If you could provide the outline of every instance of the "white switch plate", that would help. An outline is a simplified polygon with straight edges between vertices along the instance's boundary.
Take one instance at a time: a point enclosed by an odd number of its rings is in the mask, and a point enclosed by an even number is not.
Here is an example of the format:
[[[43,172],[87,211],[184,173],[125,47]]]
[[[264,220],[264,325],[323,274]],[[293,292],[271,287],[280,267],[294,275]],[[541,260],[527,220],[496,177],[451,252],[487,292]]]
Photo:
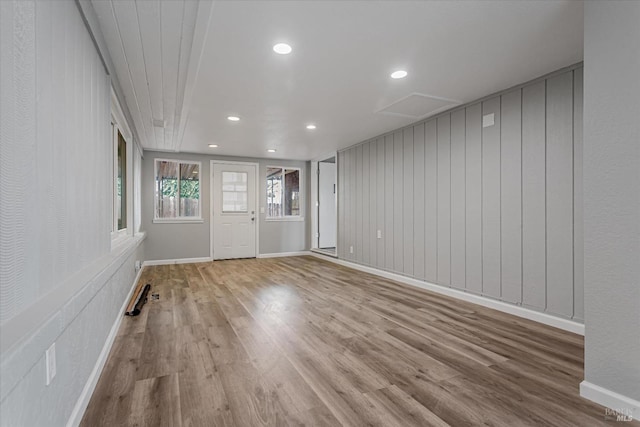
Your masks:
[[[495,115],[494,113],[490,113],[490,114],[483,115],[482,124],[482,126],[483,128],[493,126],[495,123]]]
[[[353,247],[354,246],[350,246],[350,253],[352,254],[354,252]]]
[[[263,214],[265,213],[265,207],[260,207],[260,213]]]
[[[380,239],[382,238],[382,235],[381,230],[377,230],[377,238]]]
[[[56,363],[55,342],[46,350],[45,356],[46,364],[46,386],[50,385],[53,379],[56,375]]]

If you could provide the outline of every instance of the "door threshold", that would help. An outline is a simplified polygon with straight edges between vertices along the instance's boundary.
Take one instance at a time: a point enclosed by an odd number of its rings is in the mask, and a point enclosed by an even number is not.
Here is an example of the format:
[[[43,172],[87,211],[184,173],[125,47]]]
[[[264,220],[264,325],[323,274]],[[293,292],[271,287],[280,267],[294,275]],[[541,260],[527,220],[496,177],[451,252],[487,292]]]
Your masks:
[[[331,250],[327,250],[316,248],[311,248],[311,251],[319,254],[329,256],[334,258],[338,258],[335,249]]]

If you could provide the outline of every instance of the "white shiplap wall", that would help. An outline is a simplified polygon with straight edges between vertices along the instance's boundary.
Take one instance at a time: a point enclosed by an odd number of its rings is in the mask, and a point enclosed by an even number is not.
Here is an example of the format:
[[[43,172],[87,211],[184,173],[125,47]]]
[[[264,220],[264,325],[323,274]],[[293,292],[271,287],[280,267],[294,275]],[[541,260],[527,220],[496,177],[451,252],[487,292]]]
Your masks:
[[[0,108],[2,134],[0,195],[2,206],[0,252],[2,258],[0,274],[1,286],[0,321],[4,323],[89,262],[110,250],[111,152],[109,133],[110,93],[109,79],[74,2],[1,1],[0,6],[1,13],[0,58],[2,69]]]
[[[134,261],[143,259],[143,235],[133,236],[132,230],[111,248],[113,157],[110,130],[111,102],[109,78],[76,2],[72,0],[0,1],[0,328],[0,426],[77,425],[99,374],[126,300],[136,276]],[[140,223],[140,152],[135,152],[130,167],[135,197],[130,201],[136,216],[135,225]],[[45,350],[56,342],[57,375],[49,386],[45,385]]]

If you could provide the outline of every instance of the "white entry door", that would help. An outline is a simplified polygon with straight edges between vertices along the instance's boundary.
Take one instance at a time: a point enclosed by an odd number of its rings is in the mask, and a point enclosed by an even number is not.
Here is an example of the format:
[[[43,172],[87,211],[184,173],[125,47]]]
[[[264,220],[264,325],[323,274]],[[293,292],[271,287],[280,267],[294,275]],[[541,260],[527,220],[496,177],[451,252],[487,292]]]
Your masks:
[[[256,183],[257,165],[226,163],[213,163],[212,174],[212,195],[213,205],[212,209],[213,221],[213,256],[214,260],[256,257],[256,229],[257,225],[256,204]]]

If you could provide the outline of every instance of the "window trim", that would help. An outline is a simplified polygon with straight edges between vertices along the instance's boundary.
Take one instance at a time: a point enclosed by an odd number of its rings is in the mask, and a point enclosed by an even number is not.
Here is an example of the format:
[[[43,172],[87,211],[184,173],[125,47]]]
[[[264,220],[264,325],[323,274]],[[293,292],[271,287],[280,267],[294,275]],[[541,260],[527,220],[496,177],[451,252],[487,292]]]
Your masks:
[[[159,158],[154,158],[154,174],[152,182],[153,183],[154,207],[153,211],[154,213],[152,221],[154,223],[162,224],[197,223],[203,223],[202,212],[202,165],[201,161],[175,159]],[[158,170],[157,167],[159,161],[170,162],[174,162],[178,163],[178,179],[180,179],[180,164],[194,164],[198,165],[199,193],[198,216],[188,216],[190,217],[179,216],[171,218],[161,218],[157,217],[157,198],[155,188]],[[179,197],[180,186],[178,182],[178,199]],[[179,206],[178,209],[178,214],[179,213]]]
[[[299,192],[300,196],[299,205],[299,215],[273,216],[269,216],[268,209],[265,209],[265,221],[270,222],[301,222],[305,220],[304,215],[304,202],[305,198],[303,192],[304,186],[302,169],[301,167],[293,166],[267,165],[265,170],[268,171],[269,168],[278,168],[284,170],[297,170],[299,174]],[[267,192],[268,188],[266,181],[267,176],[265,174],[265,206],[268,207],[268,194]],[[284,182],[284,175],[283,177],[283,184]]]
[[[140,149],[132,134],[127,121],[122,111],[120,104],[112,85],[110,89],[111,97],[111,136],[110,134],[111,152],[111,212],[111,246],[112,250],[127,238],[136,234],[134,220],[134,199],[133,190],[135,177],[134,164],[134,149]],[[116,193],[117,179],[118,134],[119,132],[125,142],[126,152],[125,168],[126,172],[126,188],[125,192],[126,204],[125,214],[127,227],[117,230],[117,197]]]

